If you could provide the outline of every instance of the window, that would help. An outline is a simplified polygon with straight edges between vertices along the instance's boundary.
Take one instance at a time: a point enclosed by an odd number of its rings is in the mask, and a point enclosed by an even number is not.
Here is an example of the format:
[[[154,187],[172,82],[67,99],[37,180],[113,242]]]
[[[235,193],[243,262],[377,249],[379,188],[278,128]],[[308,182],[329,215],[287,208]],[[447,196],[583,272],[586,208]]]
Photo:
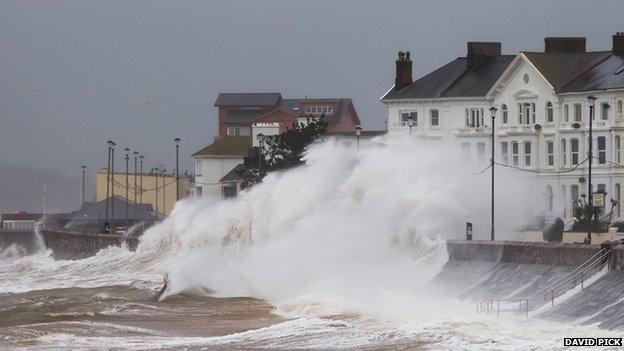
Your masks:
[[[566,141],[565,139],[561,139],[561,165],[565,167],[567,164],[567,160]]]
[[[519,111],[518,112],[518,123],[527,125],[531,124],[531,121],[534,125],[535,121],[535,104],[533,103],[519,103],[518,106]]]
[[[601,193],[606,194],[606,185],[604,184],[598,184],[597,191],[597,193]]]
[[[503,104],[501,108],[502,114],[502,122],[503,124],[507,124],[508,122],[508,108],[506,104]]]
[[[546,142],[547,158],[547,166],[552,167],[554,166],[554,142],[552,141],[548,141]]]
[[[553,123],[554,121],[554,119],[553,106],[551,102],[547,102],[546,107],[546,123]]]
[[[483,163],[485,159],[485,143],[481,142],[480,141],[477,145],[477,151],[478,161],[479,163]]]
[[[509,163],[508,146],[508,142],[501,142],[501,152],[502,160],[503,164],[508,165]]]
[[[523,120],[522,105],[523,104],[519,103],[517,104],[518,110],[518,124],[522,124]]]
[[[197,176],[201,176],[202,174],[202,159],[196,159],[195,162],[195,175]]]
[[[401,113],[401,121],[404,126],[409,124],[407,124],[410,117],[413,119],[413,126],[416,127],[417,125],[418,119],[418,115],[416,111],[406,111]]]
[[[536,107],[535,103],[531,103],[531,123],[534,124],[536,123]]]
[[[332,106],[306,106],[306,114],[311,115],[334,114],[334,107]]]
[[[570,138],[571,164],[576,166],[579,162],[579,144],[578,139],[574,138],[572,138],[571,140]]]
[[[467,115],[467,120],[466,118],[467,126],[468,127],[479,127],[483,126],[483,109],[473,108],[466,110],[468,114]]]
[[[566,104],[564,106],[564,122],[569,122],[569,106],[570,105]]]
[[[462,158],[465,162],[466,161],[470,159],[470,150],[471,148],[470,143],[464,142],[463,142],[459,145],[461,145],[461,150]]]
[[[230,136],[247,136],[251,134],[251,130],[249,127],[241,126],[237,126],[235,127],[227,127],[227,135]]]
[[[601,164],[605,164],[606,162],[606,137],[600,135],[597,139],[598,157],[598,163]]]
[[[577,122],[581,122],[582,120],[582,106],[580,103],[576,103],[575,105],[574,103],[574,121]]]
[[[570,185],[571,199],[573,203],[573,209],[575,209],[579,207],[578,201],[579,195],[579,186],[576,184]]]
[[[531,166],[531,142],[529,141],[525,141],[524,144],[524,162],[525,166]]]
[[[512,155],[512,163],[514,166],[518,166],[519,162],[519,157],[518,152],[519,154],[518,146],[518,142],[514,142],[516,141],[512,142],[511,141]]]
[[[615,136],[615,162],[619,164],[620,162],[621,164],[621,140],[619,135],[617,136]]]
[[[621,188],[619,183],[616,183],[615,186],[615,200],[617,201],[616,208],[616,212],[618,217],[622,216],[621,215],[620,204],[621,192]]]
[[[439,124],[439,111],[436,109],[431,109],[430,112],[431,126],[438,126]]]
[[[609,104],[605,102],[604,102],[600,104],[601,108],[601,119],[604,120],[608,120],[608,116]]]
[[[618,116],[622,117],[623,109],[623,101],[621,100],[620,99],[617,103],[617,112]]]

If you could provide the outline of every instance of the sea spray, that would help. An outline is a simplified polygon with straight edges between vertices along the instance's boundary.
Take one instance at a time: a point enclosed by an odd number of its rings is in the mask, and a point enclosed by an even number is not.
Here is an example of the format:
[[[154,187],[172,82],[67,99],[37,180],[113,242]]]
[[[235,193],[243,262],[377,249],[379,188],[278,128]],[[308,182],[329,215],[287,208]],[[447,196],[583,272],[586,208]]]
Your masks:
[[[444,238],[461,238],[466,220],[477,222],[477,237],[483,233],[489,220],[488,174],[474,174],[485,165],[460,158],[456,148],[442,144],[397,138],[382,141],[357,151],[332,140],[312,146],[305,157],[306,165],[281,173],[270,173],[262,183],[243,193],[236,199],[217,202],[203,199],[178,202],[169,219],[145,233],[136,254],[157,250],[160,254],[171,258],[166,269],[170,278],[170,287],[163,297],[191,290],[209,291],[218,296],[249,296],[265,299],[285,312],[318,314],[357,313],[366,310],[387,309],[386,303],[400,296],[418,291],[440,268],[446,260]],[[498,171],[500,217],[506,219],[499,227],[499,231],[510,234],[526,220],[528,212],[522,203],[527,198],[526,183],[510,172]]]

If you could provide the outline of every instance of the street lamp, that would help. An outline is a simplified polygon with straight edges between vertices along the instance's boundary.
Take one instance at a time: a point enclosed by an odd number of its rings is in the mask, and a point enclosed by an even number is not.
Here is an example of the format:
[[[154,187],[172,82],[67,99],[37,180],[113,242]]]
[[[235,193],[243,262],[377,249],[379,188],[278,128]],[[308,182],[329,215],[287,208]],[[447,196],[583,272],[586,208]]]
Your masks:
[[[491,240],[494,241],[495,239],[494,213],[495,209],[494,202],[494,186],[495,174],[494,170],[495,162],[494,164],[495,141],[495,120],[497,109],[494,105],[490,109],[492,123],[491,124],[491,157],[490,161],[491,173]]]
[[[357,143],[357,148],[359,151],[360,144],[360,140],[362,128],[360,125],[358,125],[355,127],[355,131]]]
[[[264,139],[265,141],[265,136],[261,133],[257,135],[257,139],[259,144],[258,157],[258,172],[259,176],[261,174],[262,166],[263,145]]]
[[[138,157],[139,153],[138,151],[134,151],[133,153],[134,157],[134,185],[133,189],[134,195],[134,219],[136,224],[137,218],[137,210],[138,212],[137,201],[138,194],[137,187],[137,181],[138,161]]]
[[[125,158],[125,212],[126,226],[126,230],[128,229],[129,225],[128,200],[129,202],[129,182],[128,178],[129,174],[128,175],[129,163],[129,155],[130,149],[126,147],[124,150],[125,155],[124,160]]]
[[[592,127],[593,123],[594,115],[595,102],[596,98],[593,94],[587,97],[589,108],[589,137],[588,141],[589,145],[589,151],[588,156],[589,160],[588,171],[588,216],[587,221],[588,227],[587,240],[590,245],[591,243],[591,223],[594,216],[593,203],[592,180],[593,149]]]
[[[111,152],[113,148],[115,143],[113,141],[109,140],[107,141],[108,149],[107,171],[106,188],[106,203],[105,218],[105,222],[108,222],[109,216],[109,207],[110,187],[111,165]]]
[[[144,157],[145,159],[144,155],[140,155],[139,157],[140,163],[140,169],[139,188],[139,203],[143,203],[142,200],[143,191],[142,186],[143,171]]]
[[[81,189],[82,187],[81,196],[81,209],[84,205],[85,201],[85,178],[86,166],[84,165],[81,166],[82,176],[82,180]]]
[[[175,171],[176,191],[176,201],[180,200],[179,199],[179,148],[181,140],[180,138],[176,137],[174,140],[175,145],[176,149],[176,167]]]
[[[409,129],[409,134],[412,135],[412,129],[414,125],[415,120],[414,119],[411,115],[410,118],[409,116],[407,122]]]

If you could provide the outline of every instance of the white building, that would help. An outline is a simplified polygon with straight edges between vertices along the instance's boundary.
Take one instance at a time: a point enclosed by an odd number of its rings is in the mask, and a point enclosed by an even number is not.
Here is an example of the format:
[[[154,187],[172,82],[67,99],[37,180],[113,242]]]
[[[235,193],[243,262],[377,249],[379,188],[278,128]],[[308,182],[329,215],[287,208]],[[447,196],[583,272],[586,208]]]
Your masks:
[[[624,135],[623,103],[624,99],[624,33],[617,33],[613,38],[613,47],[610,51],[590,52],[585,51],[586,38],[545,38],[545,52],[521,52],[516,55],[501,55],[501,43],[468,43],[467,57],[461,57],[417,80],[412,82],[410,53],[400,53],[397,61],[395,85],[380,99],[388,108],[388,133],[406,132],[410,118],[414,121],[413,132],[414,137],[451,139],[460,144],[466,157],[473,157],[487,165],[491,146],[491,121],[489,108],[495,105],[498,109],[495,133],[495,161],[535,172],[537,191],[535,196],[543,209],[567,218],[571,217],[575,200],[587,192],[587,153],[588,149],[589,95],[596,96],[593,126],[593,189],[606,191],[606,204],[610,199],[621,200],[624,181],[622,146]],[[624,214],[618,205],[614,210],[615,217]]]

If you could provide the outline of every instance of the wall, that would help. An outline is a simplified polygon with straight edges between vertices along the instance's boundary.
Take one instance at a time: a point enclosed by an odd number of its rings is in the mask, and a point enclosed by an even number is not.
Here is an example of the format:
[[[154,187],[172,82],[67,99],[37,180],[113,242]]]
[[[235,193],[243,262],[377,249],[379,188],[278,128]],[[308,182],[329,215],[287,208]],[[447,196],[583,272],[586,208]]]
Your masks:
[[[527,264],[536,264],[556,266],[577,266],[589,259],[600,250],[600,246],[596,245],[570,244],[562,244],[531,242],[505,241],[471,241],[447,240],[447,247],[450,260],[497,262]]]
[[[89,234],[68,232],[52,231],[42,231],[41,234],[47,248],[56,253],[69,253],[94,254],[104,248],[111,246],[120,246],[125,243],[130,250],[135,250],[139,242],[139,238],[125,238],[119,235],[99,234]]]
[[[151,204],[156,211],[168,215],[172,209],[176,200],[175,175],[157,176],[153,174],[145,173],[142,177],[143,187],[142,199],[141,194],[137,192],[137,202]],[[101,201],[106,199],[106,183],[107,176],[106,169],[103,169],[98,172],[96,181],[97,197],[97,201]],[[126,191],[125,187],[126,179],[125,173],[116,173],[110,177],[115,180],[114,192],[116,196],[125,198]],[[180,199],[190,195],[190,183],[188,177],[180,176],[179,180],[180,190]],[[128,182],[130,186],[129,192],[129,201],[135,201],[135,192],[133,191],[135,182],[134,173],[129,173],[128,178]],[[139,174],[136,178],[137,187],[139,186],[141,177]],[[116,165],[116,167],[125,167],[125,165]]]
[[[195,184],[196,188],[201,186],[202,192],[202,196],[212,196],[220,198],[221,196],[221,185],[218,181],[229,172],[237,165],[243,162],[244,158],[241,156],[212,156],[210,157],[206,157],[196,158],[202,160],[201,173],[196,171]]]

